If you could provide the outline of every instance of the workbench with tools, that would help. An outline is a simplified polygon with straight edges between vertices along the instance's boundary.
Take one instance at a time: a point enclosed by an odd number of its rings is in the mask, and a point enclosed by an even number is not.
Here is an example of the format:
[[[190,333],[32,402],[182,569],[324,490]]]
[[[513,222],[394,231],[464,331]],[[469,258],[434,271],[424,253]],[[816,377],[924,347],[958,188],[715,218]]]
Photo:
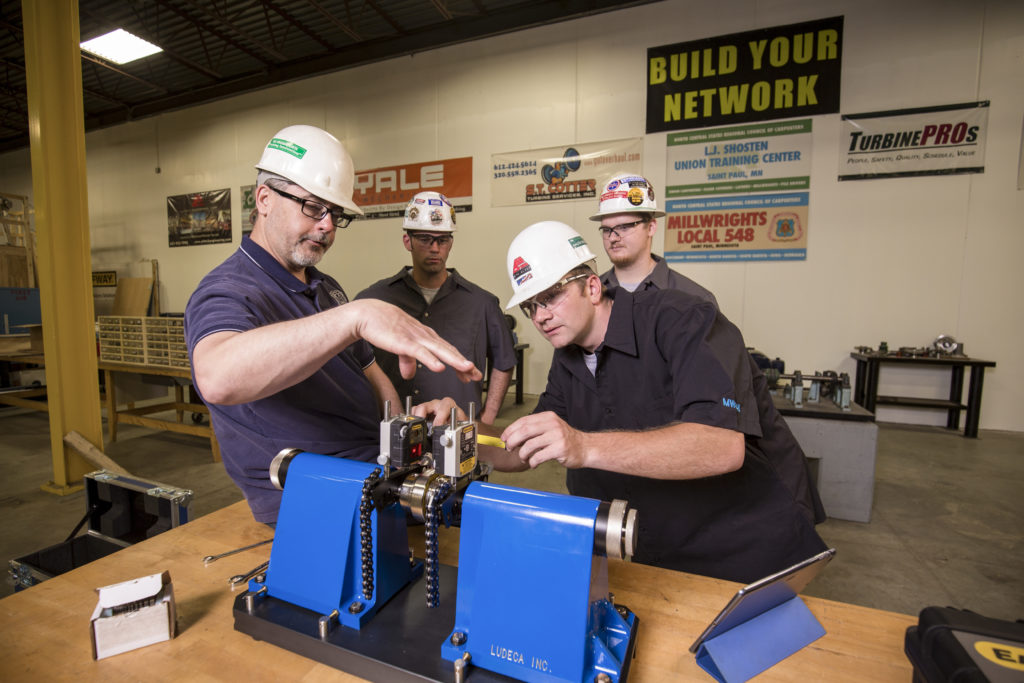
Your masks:
[[[381,423],[381,454],[376,463],[357,462],[287,449],[274,460],[270,479],[284,491],[276,532],[254,520],[243,501],[28,588],[0,602],[0,626],[7,635],[0,648],[4,678],[188,680],[292,679],[484,681],[509,680],[621,681],[710,680],[687,649],[737,590],[737,584],[628,562],[635,548],[637,520],[627,501],[601,501],[487,483],[488,468],[477,461],[477,424],[451,416],[448,426],[436,428],[406,411]],[[767,670],[769,680],[908,680],[911,667],[902,652],[902,636],[912,617],[809,598],[804,601],[827,633]],[[97,587],[167,572],[177,600],[178,637],[93,662],[88,626]]]
[[[6,635],[0,642],[0,670],[6,680],[146,681],[331,680],[360,680],[317,661],[251,637],[234,629],[233,604],[243,591],[231,591],[227,578],[243,574],[271,557],[267,544],[204,565],[203,558],[271,538],[273,531],[253,519],[245,502],[239,502],[16,594],[0,600],[0,627]],[[608,586],[615,597],[639,616],[641,627],[629,680],[638,682],[685,681],[712,681],[686,650],[738,588],[738,584],[633,563],[611,562],[608,566]],[[917,622],[910,616],[808,597],[803,599],[827,632],[825,636],[770,669],[762,678],[767,681],[909,681],[912,669],[902,650],[905,629]],[[96,587],[161,571],[169,570],[177,602],[179,635],[172,640],[94,662],[89,637],[89,620],[96,603]],[[458,564],[459,529],[442,527],[438,536],[439,560],[445,564]],[[423,557],[423,535],[409,535],[416,557]],[[531,603],[539,619],[544,617],[543,605]],[[443,592],[441,600],[453,601],[454,596]]]

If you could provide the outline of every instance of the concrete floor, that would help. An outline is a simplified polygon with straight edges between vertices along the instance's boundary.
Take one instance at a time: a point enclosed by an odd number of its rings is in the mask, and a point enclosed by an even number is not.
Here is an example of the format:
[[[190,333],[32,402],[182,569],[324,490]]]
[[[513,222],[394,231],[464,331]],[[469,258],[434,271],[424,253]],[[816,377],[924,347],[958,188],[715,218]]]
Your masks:
[[[873,514],[870,524],[831,520],[817,527],[825,540],[839,551],[828,569],[808,587],[806,594],[914,615],[927,605],[964,607],[984,615],[1013,620],[1024,617],[1024,434],[983,430],[978,439],[967,439],[939,428],[880,424]],[[40,486],[52,478],[47,415],[15,408],[0,408],[0,459],[8,472],[0,483],[0,514],[3,520],[0,559],[16,558],[64,540],[85,513],[84,493],[61,497],[41,491]],[[208,442],[200,438],[120,425],[118,442],[106,445],[105,452],[138,477],[194,490],[193,519],[242,499],[219,463],[213,463]],[[559,466],[549,463],[529,473],[493,476],[492,481],[529,488],[564,492],[564,474]],[[525,406],[514,406],[509,398],[498,424],[506,423],[533,408],[529,396]],[[14,592],[10,578],[0,581],[0,597]]]

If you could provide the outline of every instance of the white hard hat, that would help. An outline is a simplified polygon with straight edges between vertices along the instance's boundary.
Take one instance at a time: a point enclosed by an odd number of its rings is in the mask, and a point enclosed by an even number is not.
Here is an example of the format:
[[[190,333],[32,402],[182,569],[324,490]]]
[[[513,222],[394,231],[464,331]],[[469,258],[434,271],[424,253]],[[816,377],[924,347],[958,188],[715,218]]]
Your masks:
[[[293,125],[278,131],[267,144],[256,168],[279,175],[293,182],[317,197],[361,216],[364,212],[353,202],[354,170],[352,159],[339,140],[322,129],[306,125]]]
[[[605,186],[600,196],[598,212],[589,218],[593,221],[599,221],[606,215],[622,213],[648,213],[654,218],[665,216],[665,212],[657,209],[654,189],[650,182],[642,176],[631,174],[620,174],[613,177]]]
[[[511,308],[551,287],[573,269],[596,258],[580,234],[566,224],[555,221],[543,221],[529,226],[517,235],[510,245],[507,256],[507,268],[514,294],[505,308]]]
[[[448,199],[440,193],[432,191],[424,191],[415,195],[406,207],[403,224],[403,229],[439,232],[454,232],[456,220],[454,208]]]

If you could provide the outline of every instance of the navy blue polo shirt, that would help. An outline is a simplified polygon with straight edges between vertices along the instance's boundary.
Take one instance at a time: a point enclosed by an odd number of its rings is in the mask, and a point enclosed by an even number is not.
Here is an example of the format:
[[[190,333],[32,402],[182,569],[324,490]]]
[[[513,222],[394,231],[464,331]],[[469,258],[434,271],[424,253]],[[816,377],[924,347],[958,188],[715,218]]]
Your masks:
[[[268,469],[272,459],[281,449],[288,448],[367,461],[373,460],[379,452],[379,411],[376,395],[363,370],[374,362],[372,348],[362,339],[346,348],[310,377],[289,388],[261,400],[238,405],[207,404],[226,470],[243,492],[258,522],[275,522],[282,494],[269,481]],[[291,274],[247,235],[237,251],[204,277],[186,305],[185,330],[190,357],[197,342],[211,334],[224,331],[243,332],[266,325],[301,318],[348,301],[338,282],[312,267],[307,269],[308,286]],[[295,338],[278,351],[283,355],[299,352],[303,341]],[[251,358],[252,366],[274,362],[274,357]]]
[[[570,493],[602,500],[625,499],[638,510],[640,532],[635,561],[734,581],[749,582],[789,566],[826,548],[809,520],[758,443],[762,434],[748,356],[739,330],[720,314],[713,304],[676,290],[654,290],[634,295],[618,287],[610,292],[614,300],[605,339],[597,349],[596,377],[586,367],[581,349],[575,345],[556,350],[545,388],[535,412],[553,410],[571,426],[584,431],[648,429],[685,421],[739,431],[745,435],[745,459],[739,471],[695,480],[662,480],[585,468],[566,471]]]
[[[489,359],[492,368],[504,371],[512,370],[516,362],[513,339],[496,296],[463,278],[455,269],[448,269],[448,276],[429,305],[412,276],[410,267],[405,267],[395,275],[378,281],[358,294],[357,299],[376,298],[393,304],[435,331],[483,372]],[[469,402],[476,403],[479,415],[482,410],[482,381],[462,382],[452,368],[448,367],[438,373],[423,369],[420,364],[412,380],[401,377],[397,355],[376,348],[377,361],[394,385],[401,399],[412,395],[414,403],[451,396],[463,411],[468,412]]]

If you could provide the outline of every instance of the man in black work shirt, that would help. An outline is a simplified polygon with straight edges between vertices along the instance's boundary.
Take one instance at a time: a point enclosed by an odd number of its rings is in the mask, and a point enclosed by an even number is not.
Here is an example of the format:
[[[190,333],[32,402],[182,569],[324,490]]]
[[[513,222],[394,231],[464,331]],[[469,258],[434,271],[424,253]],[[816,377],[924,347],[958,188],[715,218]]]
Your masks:
[[[516,358],[511,332],[495,296],[461,276],[455,269],[446,269],[446,263],[453,246],[456,221],[453,206],[444,195],[433,191],[425,191],[417,194],[407,205],[403,220],[403,244],[412,256],[412,266],[403,268],[396,274],[375,283],[358,294],[356,299],[379,299],[395,305],[438,334],[481,368],[491,367],[485,404],[483,400],[482,381],[463,382],[455,371],[449,369],[439,373],[418,372],[410,379],[402,378],[396,355],[377,349],[377,362],[394,385],[400,397],[412,396],[415,403],[446,397],[453,397],[460,409],[467,413],[470,401],[478,406],[480,421],[489,424],[497,417],[509,385]]]
[[[534,413],[516,421],[502,433],[508,453],[485,452],[499,469],[525,469],[553,459],[565,466],[570,493],[604,500],[625,499],[638,509],[640,530],[635,561],[746,583],[787,567],[826,548],[809,518],[775,467],[761,431],[749,357],[739,331],[708,302],[672,289],[635,295],[619,288],[607,293],[591,267],[595,256],[571,227],[552,221],[529,226],[511,243],[507,262],[514,293],[508,307],[519,305],[556,349],[545,390]]]

